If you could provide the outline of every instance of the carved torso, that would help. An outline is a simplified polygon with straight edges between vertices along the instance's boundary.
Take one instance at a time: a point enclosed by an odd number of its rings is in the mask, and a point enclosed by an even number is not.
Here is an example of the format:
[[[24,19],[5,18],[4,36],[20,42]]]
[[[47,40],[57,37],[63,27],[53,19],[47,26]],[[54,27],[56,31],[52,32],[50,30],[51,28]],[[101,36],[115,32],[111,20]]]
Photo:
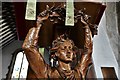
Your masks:
[[[79,69],[76,69],[76,70],[71,70],[71,72],[61,71],[57,69],[51,69],[50,73],[49,73],[49,78],[53,79],[53,78],[62,79],[64,78],[65,79],[75,80],[75,79],[78,79],[81,80],[81,74],[80,74]],[[51,73],[51,74],[50,74]]]
[[[46,73],[47,73],[47,79],[52,80],[56,79],[54,80],[58,79],[56,80],[60,79],[64,79],[68,78],[70,80],[76,80],[77,79],[82,80],[81,77],[82,77],[80,72],[79,69],[80,68],[75,69],[70,72],[63,71],[63,72],[59,70],[56,68],[52,68],[48,66],[48,69]],[[33,78],[37,80],[36,76],[32,70],[30,70],[28,76],[28,80]]]

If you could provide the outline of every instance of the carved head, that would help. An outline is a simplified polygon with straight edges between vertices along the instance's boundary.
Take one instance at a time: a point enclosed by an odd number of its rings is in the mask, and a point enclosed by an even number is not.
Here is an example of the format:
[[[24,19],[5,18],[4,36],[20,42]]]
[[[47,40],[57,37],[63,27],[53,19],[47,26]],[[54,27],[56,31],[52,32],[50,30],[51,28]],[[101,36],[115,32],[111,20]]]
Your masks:
[[[58,59],[58,60],[66,62],[72,62],[74,57],[74,52],[73,47],[74,49],[74,44],[72,40],[71,40],[65,35],[61,35],[61,36],[57,38],[57,39],[53,41],[52,45],[52,49],[50,50],[55,51],[55,55]]]

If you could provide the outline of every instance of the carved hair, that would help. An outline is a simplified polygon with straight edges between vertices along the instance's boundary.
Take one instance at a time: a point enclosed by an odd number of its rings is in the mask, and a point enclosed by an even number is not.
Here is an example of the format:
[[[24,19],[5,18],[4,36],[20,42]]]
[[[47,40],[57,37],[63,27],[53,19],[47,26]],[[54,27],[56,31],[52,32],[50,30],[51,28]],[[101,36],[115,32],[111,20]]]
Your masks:
[[[57,50],[59,48],[60,44],[64,43],[65,41],[69,41],[72,45],[74,48],[74,42],[68,38],[67,34],[62,34],[64,35],[60,35],[60,37],[56,37],[58,38],[52,42],[52,47],[51,51],[53,51],[53,52]]]

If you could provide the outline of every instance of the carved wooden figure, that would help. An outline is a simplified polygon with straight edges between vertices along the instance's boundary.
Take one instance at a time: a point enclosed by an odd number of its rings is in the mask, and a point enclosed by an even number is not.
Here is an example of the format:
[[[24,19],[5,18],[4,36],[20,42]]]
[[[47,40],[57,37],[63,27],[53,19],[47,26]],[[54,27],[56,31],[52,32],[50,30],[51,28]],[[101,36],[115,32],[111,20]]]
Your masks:
[[[84,26],[80,26],[85,30],[85,42],[84,49],[79,49],[75,46],[74,42],[70,39],[69,38],[65,32],[63,35],[59,35],[52,43],[51,49],[50,49],[53,53],[53,57],[55,57],[58,63],[55,67],[52,67],[46,63],[43,57],[40,52],[39,52],[37,48],[38,38],[39,37],[38,35],[40,30],[42,26],[44,21],[48,19],[49,19],[55,23],[60,22],[58,21],[63,21],[65,20],[64,13],[65,8],[66,7],[62,6],[55,8],[54,6],[51,8],[47,7],[47,9],[41,13],[40,14],[37,18],[36,26],[30,29],[26,37],[22,47],[23,48],[26,55],[32,71],[34,75],[35,76],[29,76],[29,78],[42,79],[40,78],[53,79],[59,79],[77,80],[75,79],[81,80],[85,79],[87,71],[89,67],[92,62],[91,59],[93,43],[92,42],[92,34],[90,28],[90,24],[88,21],[89,16],[85,15],[82,11],[78,11],[78,14],[75,15],[75,23],[77,23],[78,18]],[[72,67],[71,64],[74,60],[76,58],[76,54],[79,54],[80,56],[79,60],[77,62],[77,66],[76,64],[74,68],[70,68]]]

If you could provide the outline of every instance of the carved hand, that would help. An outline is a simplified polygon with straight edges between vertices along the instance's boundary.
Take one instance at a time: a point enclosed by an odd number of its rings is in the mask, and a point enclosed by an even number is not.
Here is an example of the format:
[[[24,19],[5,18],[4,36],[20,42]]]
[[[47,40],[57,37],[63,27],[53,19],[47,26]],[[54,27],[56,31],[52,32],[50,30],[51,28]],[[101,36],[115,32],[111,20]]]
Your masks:
[[[81,21],[83,24],[85,28],[89,28],[88,25],[87,21],[82,17],[84,16],[81,16]]]
[[[49,14],[46,14],[48,15],[41,17],[42,16],[39,17],[38,15],[37,20],[37,27],[41,24],[43,24],[43,21],[47,20],[49,16]]]

